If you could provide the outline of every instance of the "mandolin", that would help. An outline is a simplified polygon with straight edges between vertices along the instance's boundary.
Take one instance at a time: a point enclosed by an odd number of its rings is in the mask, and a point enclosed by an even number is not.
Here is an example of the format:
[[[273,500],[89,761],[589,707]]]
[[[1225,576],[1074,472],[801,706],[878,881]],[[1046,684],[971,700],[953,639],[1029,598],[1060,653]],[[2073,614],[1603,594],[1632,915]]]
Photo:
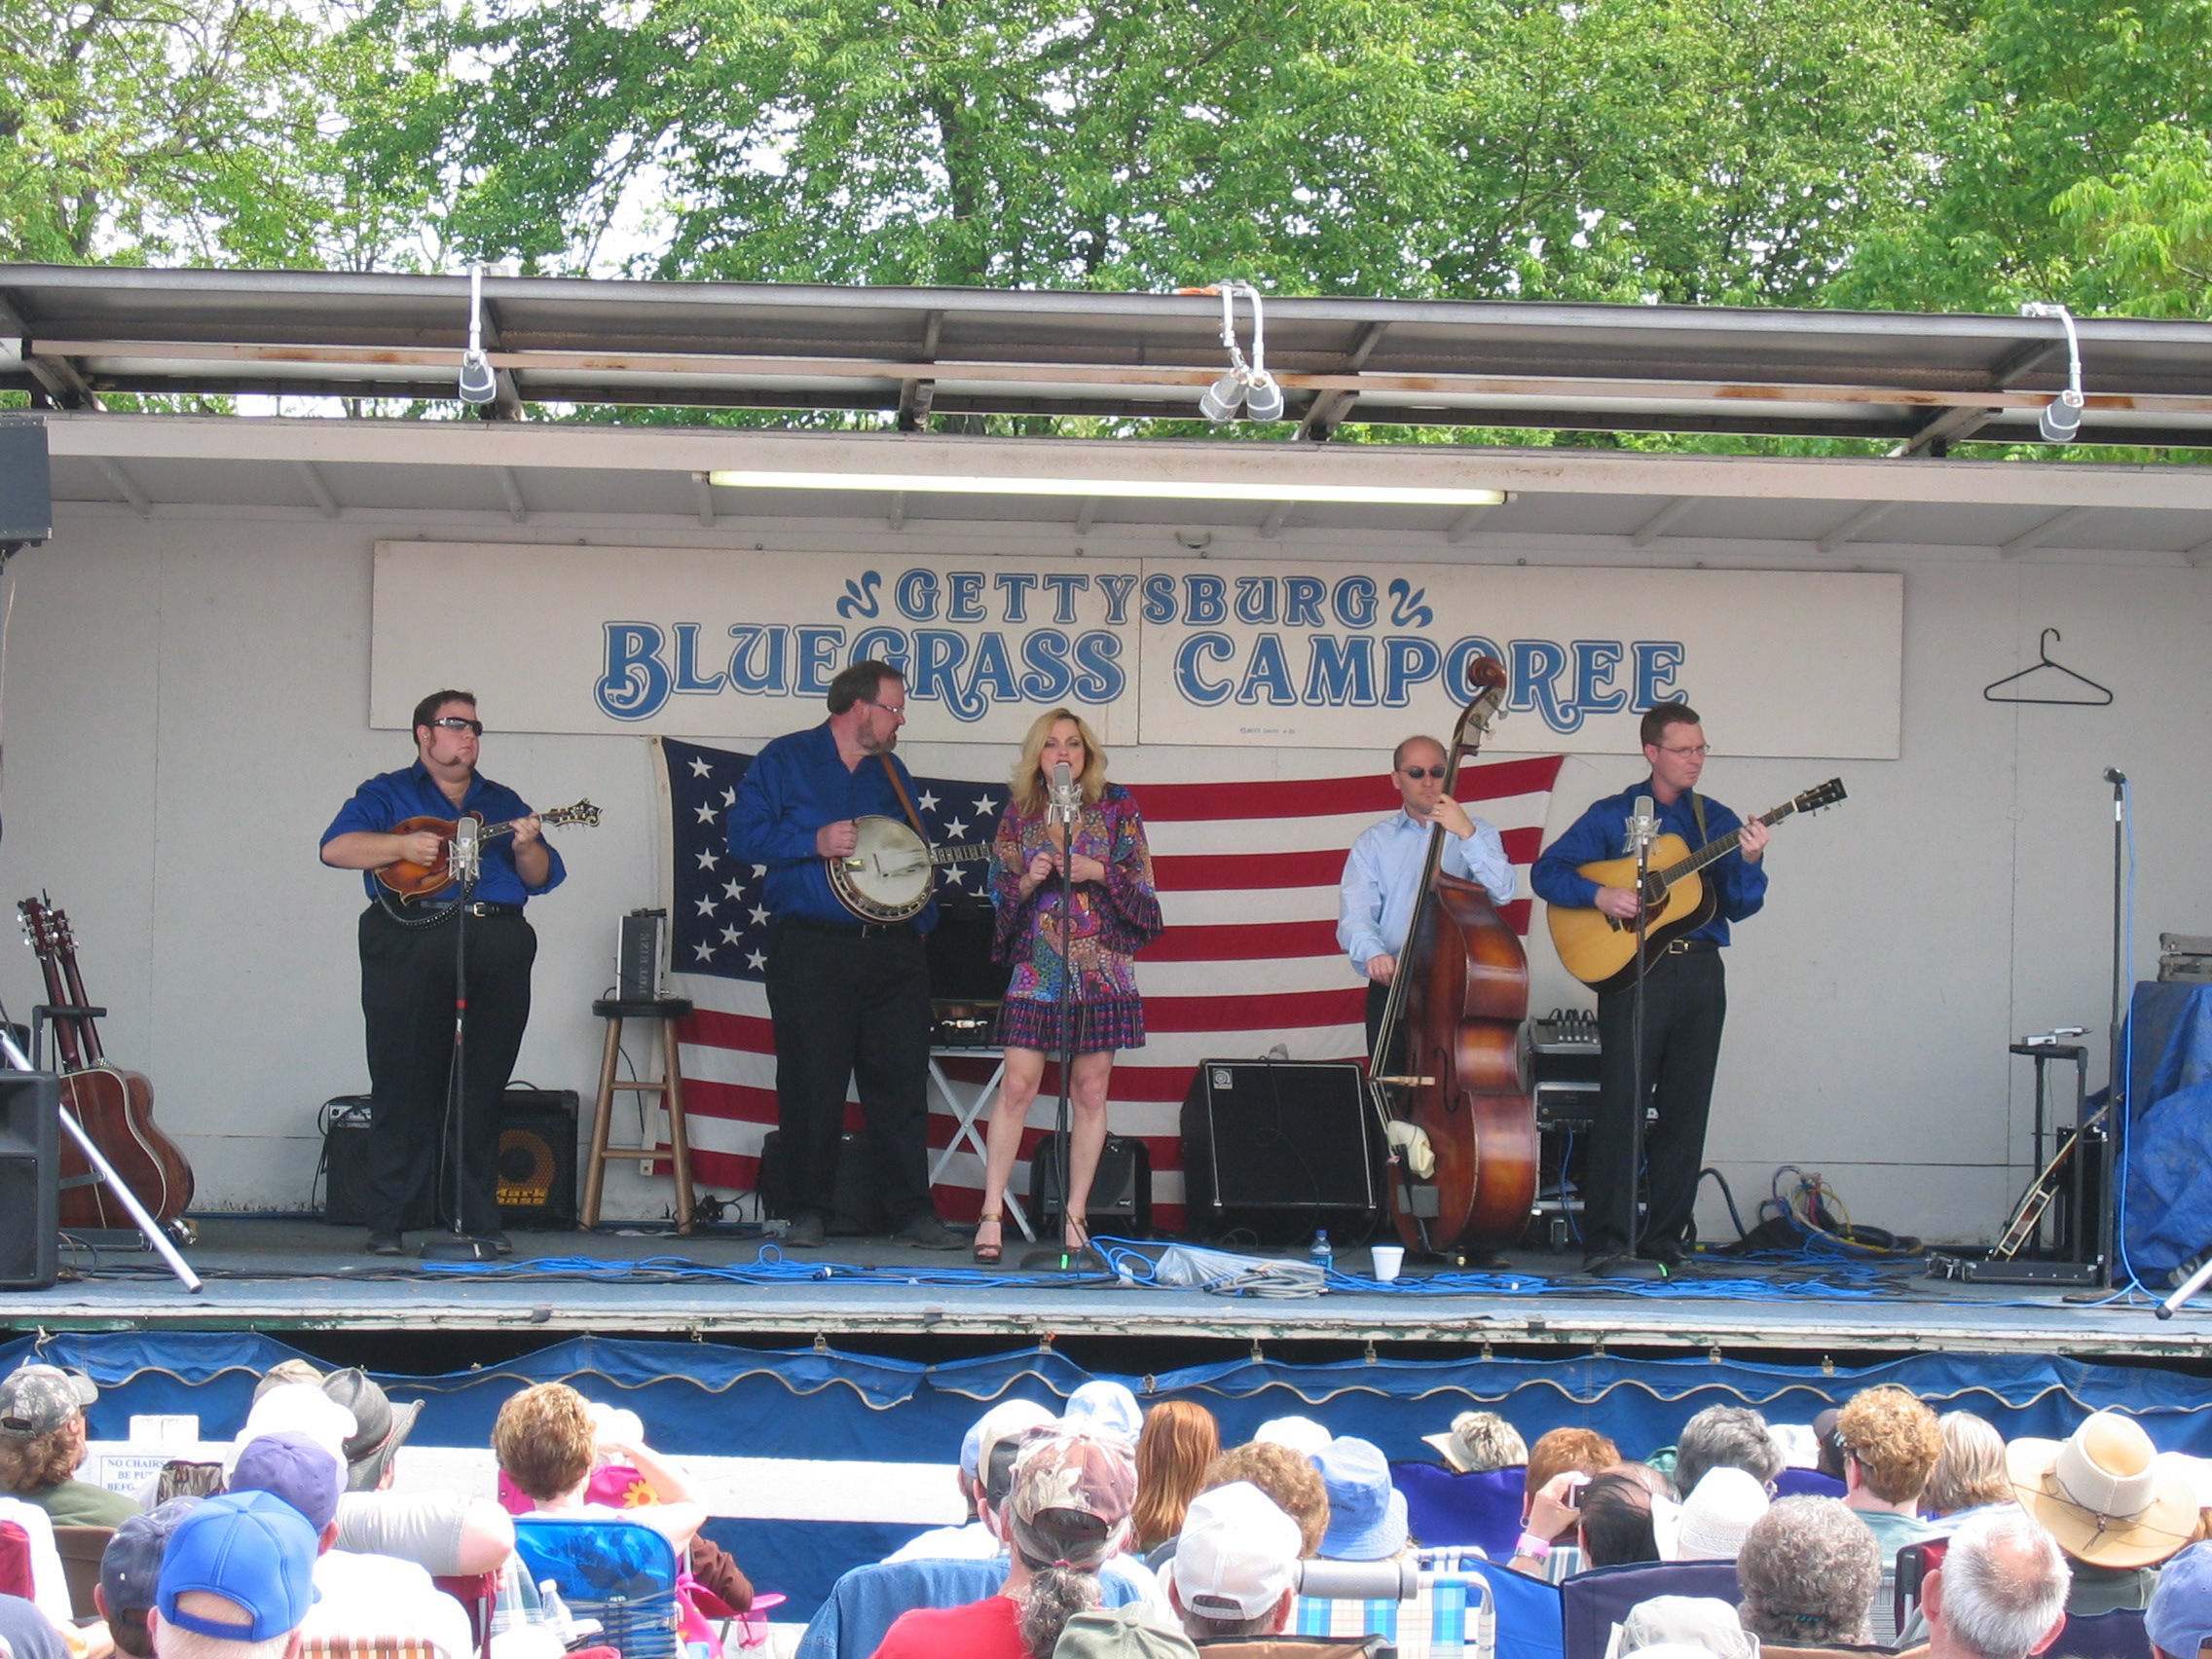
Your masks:
[[[1741,830],[1732,830],[1693,852],[1678,835],[1663,834],[1650,845],[1644,883],[1646,967],[1664,953],[1670,941],[1704,927],[1716,912],[1716,896],[1697,872],[1737,848]],[[1549,905],[1546,922],[1562,964],[1576,977],[1601,992],[1621,989],[1634,982],[1637,972],[1637,930],[1634,920],[1622,921],[1592,907]],[[1832,779],[1757,817],[1756,822],[1770,827],[1796,813],[1816,811],[1847,798],[1840,779]],[[1581,865],[1579,873],[1603,886],[1634,887],[1637,879],[1637,861],[1632,857]]]
[[[92,1010],[85,993],[68,916],[40,898],[21,901],[18,907],[25,934],[37,956],[45,981],[61,1077],[62,1101],[117,1174],[157,1223],[173,1230],[190,1204],[196,1184],[185,1154],[154,1123],[151,1084],[144,1075],[116,1067],[105,1060]],[[63,1136],[60,1149],[60,1225],[65,1229],[132,1229],[137,1225],[93,1172],[72,1137]]]
[[[825,860],[832,892],[848,911],[866,923],[901,922],[919,913],[930,901],[937,867],[990,858],[994,845],[988,841],[969,845],[931,847],[907,825],[893,818],[870,815],[854,820],[859,839],[852,854]]]
[[[436,896],[453,886],[456,879],[449,868],[452,840],[460,821],[423,816],[402,821],[389,832],[401,835],[431,831],[442,838],[437,861],[426,866],[403,860],[375,872],[378,882],[404,904]],[[573,826],[598,827],[603,811],[586,798],[569,807],[550,809],[539,815],[543,828]],[[478,831],[479,843],[513,833],[515,820],[482,826]]]

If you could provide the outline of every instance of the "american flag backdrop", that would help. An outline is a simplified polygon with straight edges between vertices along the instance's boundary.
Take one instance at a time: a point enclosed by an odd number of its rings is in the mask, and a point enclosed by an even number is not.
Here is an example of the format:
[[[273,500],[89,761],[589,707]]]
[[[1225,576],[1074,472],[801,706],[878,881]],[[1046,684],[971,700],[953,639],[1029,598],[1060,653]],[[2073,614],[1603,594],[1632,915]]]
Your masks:
[[[1117,1058],[1110,1096],[1111,1130],[1149,1142],[1158,1226],[1179,1228],[1183,1196],[1178,1116],[1195,1068],[1202,1059],[1261,1057],[1279,1043],[1294,1060],[1346,1059],[1363,1053],[1364,986],[1335,944],[1338,890],[1347,850],[1360,831],[1399,804],[1385,775],[1220,783],[1128,783],[1145,819],[1167,928],[1139,959],[1149,1043]],[[670,991],[697,1005],[680,1033],[694,1172],[701,1185],[743,1192],[754,1188],[761,1138],[777,1123],[773,1045],[764,985],[768,919],[759,867],[736,862],[726,848],[726,815],[751,755],[658,738],[673,856]],[[1527,869],[1536,855],[1560,756],[1479,761],[1463,769],[1456,795],[1501,830],[1522,893],[1504,913],[1521,934],[1530,926]],[[916,804],[933,843],[972,842],[992,836],[1008,793],[1005,781],[916,777]],[[972,1221],[979,1208],[981,1159],[964,1150],[947,1163],[936,1197],[945,1218]],[[1027,1197],[1029,1149],[1050,1127],[1057,1067],[1049,1067],[1014,1176],[1014,1192]],[[932,1088],[932,1158],[954,1137],[954,1108]],[[991,1061],[960,1056],[940,1062],[950,1077],[972,1083],[989,1076]],[[977,891],[981,866],[946,866],[940,882]],[[849,1126],[861,1127],[858,1104],[848,1104]]]

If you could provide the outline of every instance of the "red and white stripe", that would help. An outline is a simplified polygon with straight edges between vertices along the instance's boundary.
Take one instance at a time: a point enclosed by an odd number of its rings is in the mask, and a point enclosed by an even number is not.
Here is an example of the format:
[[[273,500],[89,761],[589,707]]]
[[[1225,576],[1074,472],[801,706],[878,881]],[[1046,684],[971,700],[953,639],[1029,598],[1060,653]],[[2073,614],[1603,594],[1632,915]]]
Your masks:
[[[1111,1130],[1146,1140],[1153,1167],[1156,1223],[1179,1227],[1183,1200],[1179,1111],[1196,1067],[1203,1059],[1260,1057],[1279,1044],[1293,1060],[1340,1060],[1363,1053],[1364,984],[1335,942],[1339,886],[1351,841],[1398,804],[1387,778],[1369,776],[1235,783],[1132,784],[1150,837],[1166,928],[1138,961],[1149,1042],[1118,1057],[1110,1096]],[[754,1187],[761,1138],[776,1123],[773,1045],[764,989],[759,983],[678,973],[669,988],[698,1006],[683,1027],[682,1048],[695,1176],[703,1185],[740,1191]],[[1506,917],[1525,936],[1529,925],[1528,867],[1536,856],[1559,757],[1481,761],[1463,769],[1456,796],[1500,830],[1520,886]],[[950,1159],[937,1191],[939,1209],[947,1219],[972,1220],[979,1208],[982,1161],[965,1148]],[[1056,1067],[1048,1069],[1014,1179],[1017,1197],[1028,1193],[1030,1148],[1051,1126]],[[933,1151],[951,1143],[957,1117],[933,1086],[930,1136]],[[972,1086],[989,1077],[995,1058],[940,1059],[947,1076]],[[862,1127],[858,1105],[848,1101],[848,1124]]]

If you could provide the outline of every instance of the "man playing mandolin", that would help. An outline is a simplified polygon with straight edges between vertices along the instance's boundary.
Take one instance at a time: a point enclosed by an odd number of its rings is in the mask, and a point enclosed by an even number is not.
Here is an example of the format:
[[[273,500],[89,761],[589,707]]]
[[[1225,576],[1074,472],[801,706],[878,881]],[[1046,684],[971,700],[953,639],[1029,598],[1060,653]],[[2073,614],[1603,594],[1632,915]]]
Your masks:
[[[1483,884],[1494,904],[1503,905],[1514,897],[1515,875],[1495,828],[1467,814],[1447,790],[1448,757],[1442,744],[1428,736],[1415,736],[1400,743],[1393,755],[1391,777],[1404,804],[1401,811],[1366,830],[1351,847],[1342,880],[1337,939],[1353,965],[1369,981],[1366,1009],[1367,1039],[1371,1056],[1418,895],[1430,828],[1440,824],[1446,832],[1440,867],[1448,874]]]
[[[525,902],[559,885],[566,875],[561,858],[540,836],[539,819],[513,791],[483,777],[476,769],[482,729],[472,693],[448,689],[424,698],[414,711],[415,764],[366,780],[325,831],[320,858],[329,866],[362,871],[372,902],[358,921],[358,940],[372,1103],[366,1195],[370,1254],[400,1255],[403,1229],[433,1204],[442,1212],[451,1205],[451,1184],[435,1182],[439,1149],[450,1134],[445,1119],[454,1050],[456,942],[451,925],[461,893],[453,888],[415,903],[404,922],[379,903],[376,872],[403,863],[436,867],[446,859],[446,838],[433,831],[392,832],[411,819],[476,816],[488,824],[506,822],[509,832],[480,841],[479,876],[470,894],[462,1107],[462,1230],[507,1253],[496,1199],[500,1103],[528,1022],[535,935],[524,916]]]
[[[893,754],[905,714],[906,686],[898,669],[866,660],[842,670],[830,683],[825,723],[769,742],[750,765],[727,817],[727,845],[737,859],[766,866],[765,899],[772,912],[765,977],[775,1049],[780,1135],[793,1193],[788,1245],[818,1248],[834,1208],[836,1165],[848,1081],[855,1082],[871,1143],[875,1189],[903,1242],[929,1249],[956,1249],[963,1243],[935,1214],[927,1174],[927,1070],[932,1015],[923,936],[937,921],[934,902],[905,921],[863,922],[838,902],[825,861],[851,856],[861,841],[856,819],[874,815],[910,823],[911,779]]]
[[[1592,909],[1633,927],[1641,903],[1634,886],[1599,885],[1577,867],[1627,853],[1626,827],[1639,795],[1650,795],[1658,833],[1678,835],[1693,850],[1735,832],[1739,851],[1711,865],[1708,876],[1716,903],[1714,919],[1670,942],[1646,971],[1642,1079],[1655,1116],[1644,1141],[1647,1219],[1635,1252],[1671,1272],[1684,1260],[1726,1004],[1725,981],[1719,951],[1729,940],[1729,925],[1760,910],[1768,884],[1762,861],[1770,830],[1758,818],[1747,822],[1695,791],[1709,752],[1698,713],[1679,701],[1657,705],[1642,717],[1640,737],[1651,773],[1649,781],[1594,803],[1531,866],[1531,887],[1551,905]],[[1631,1249],[1638,1172],[1634,1159],[1635,1056],[1633,1035],[1636,993],[1633,978],[1597,998],[1602,1051],[1598,1115],[1584,1186],[1584,1272],[1603,1274],[1624,1267]]]

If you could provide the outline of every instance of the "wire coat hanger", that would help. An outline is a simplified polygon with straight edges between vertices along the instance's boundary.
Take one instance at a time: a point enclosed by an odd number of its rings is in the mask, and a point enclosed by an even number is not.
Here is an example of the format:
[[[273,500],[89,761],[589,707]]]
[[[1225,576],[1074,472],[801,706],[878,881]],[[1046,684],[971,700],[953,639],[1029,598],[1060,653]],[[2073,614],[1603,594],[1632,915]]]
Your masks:
[[[1985,700],[2002,703],[2064,706],[2105,706],[2115,702],[2114,692],[2098,682],[2050,659],[2047,653],[2049,642],[2062,639],[2059,629],[2044,628],[2039,639],[2039,661],[2028,668],[1991,682],[1982,691]],[[2092,693],[2059,696],[2024,695],[1998,695],[2001,688],[2016,684],[2047,670],[2061,676]]]

